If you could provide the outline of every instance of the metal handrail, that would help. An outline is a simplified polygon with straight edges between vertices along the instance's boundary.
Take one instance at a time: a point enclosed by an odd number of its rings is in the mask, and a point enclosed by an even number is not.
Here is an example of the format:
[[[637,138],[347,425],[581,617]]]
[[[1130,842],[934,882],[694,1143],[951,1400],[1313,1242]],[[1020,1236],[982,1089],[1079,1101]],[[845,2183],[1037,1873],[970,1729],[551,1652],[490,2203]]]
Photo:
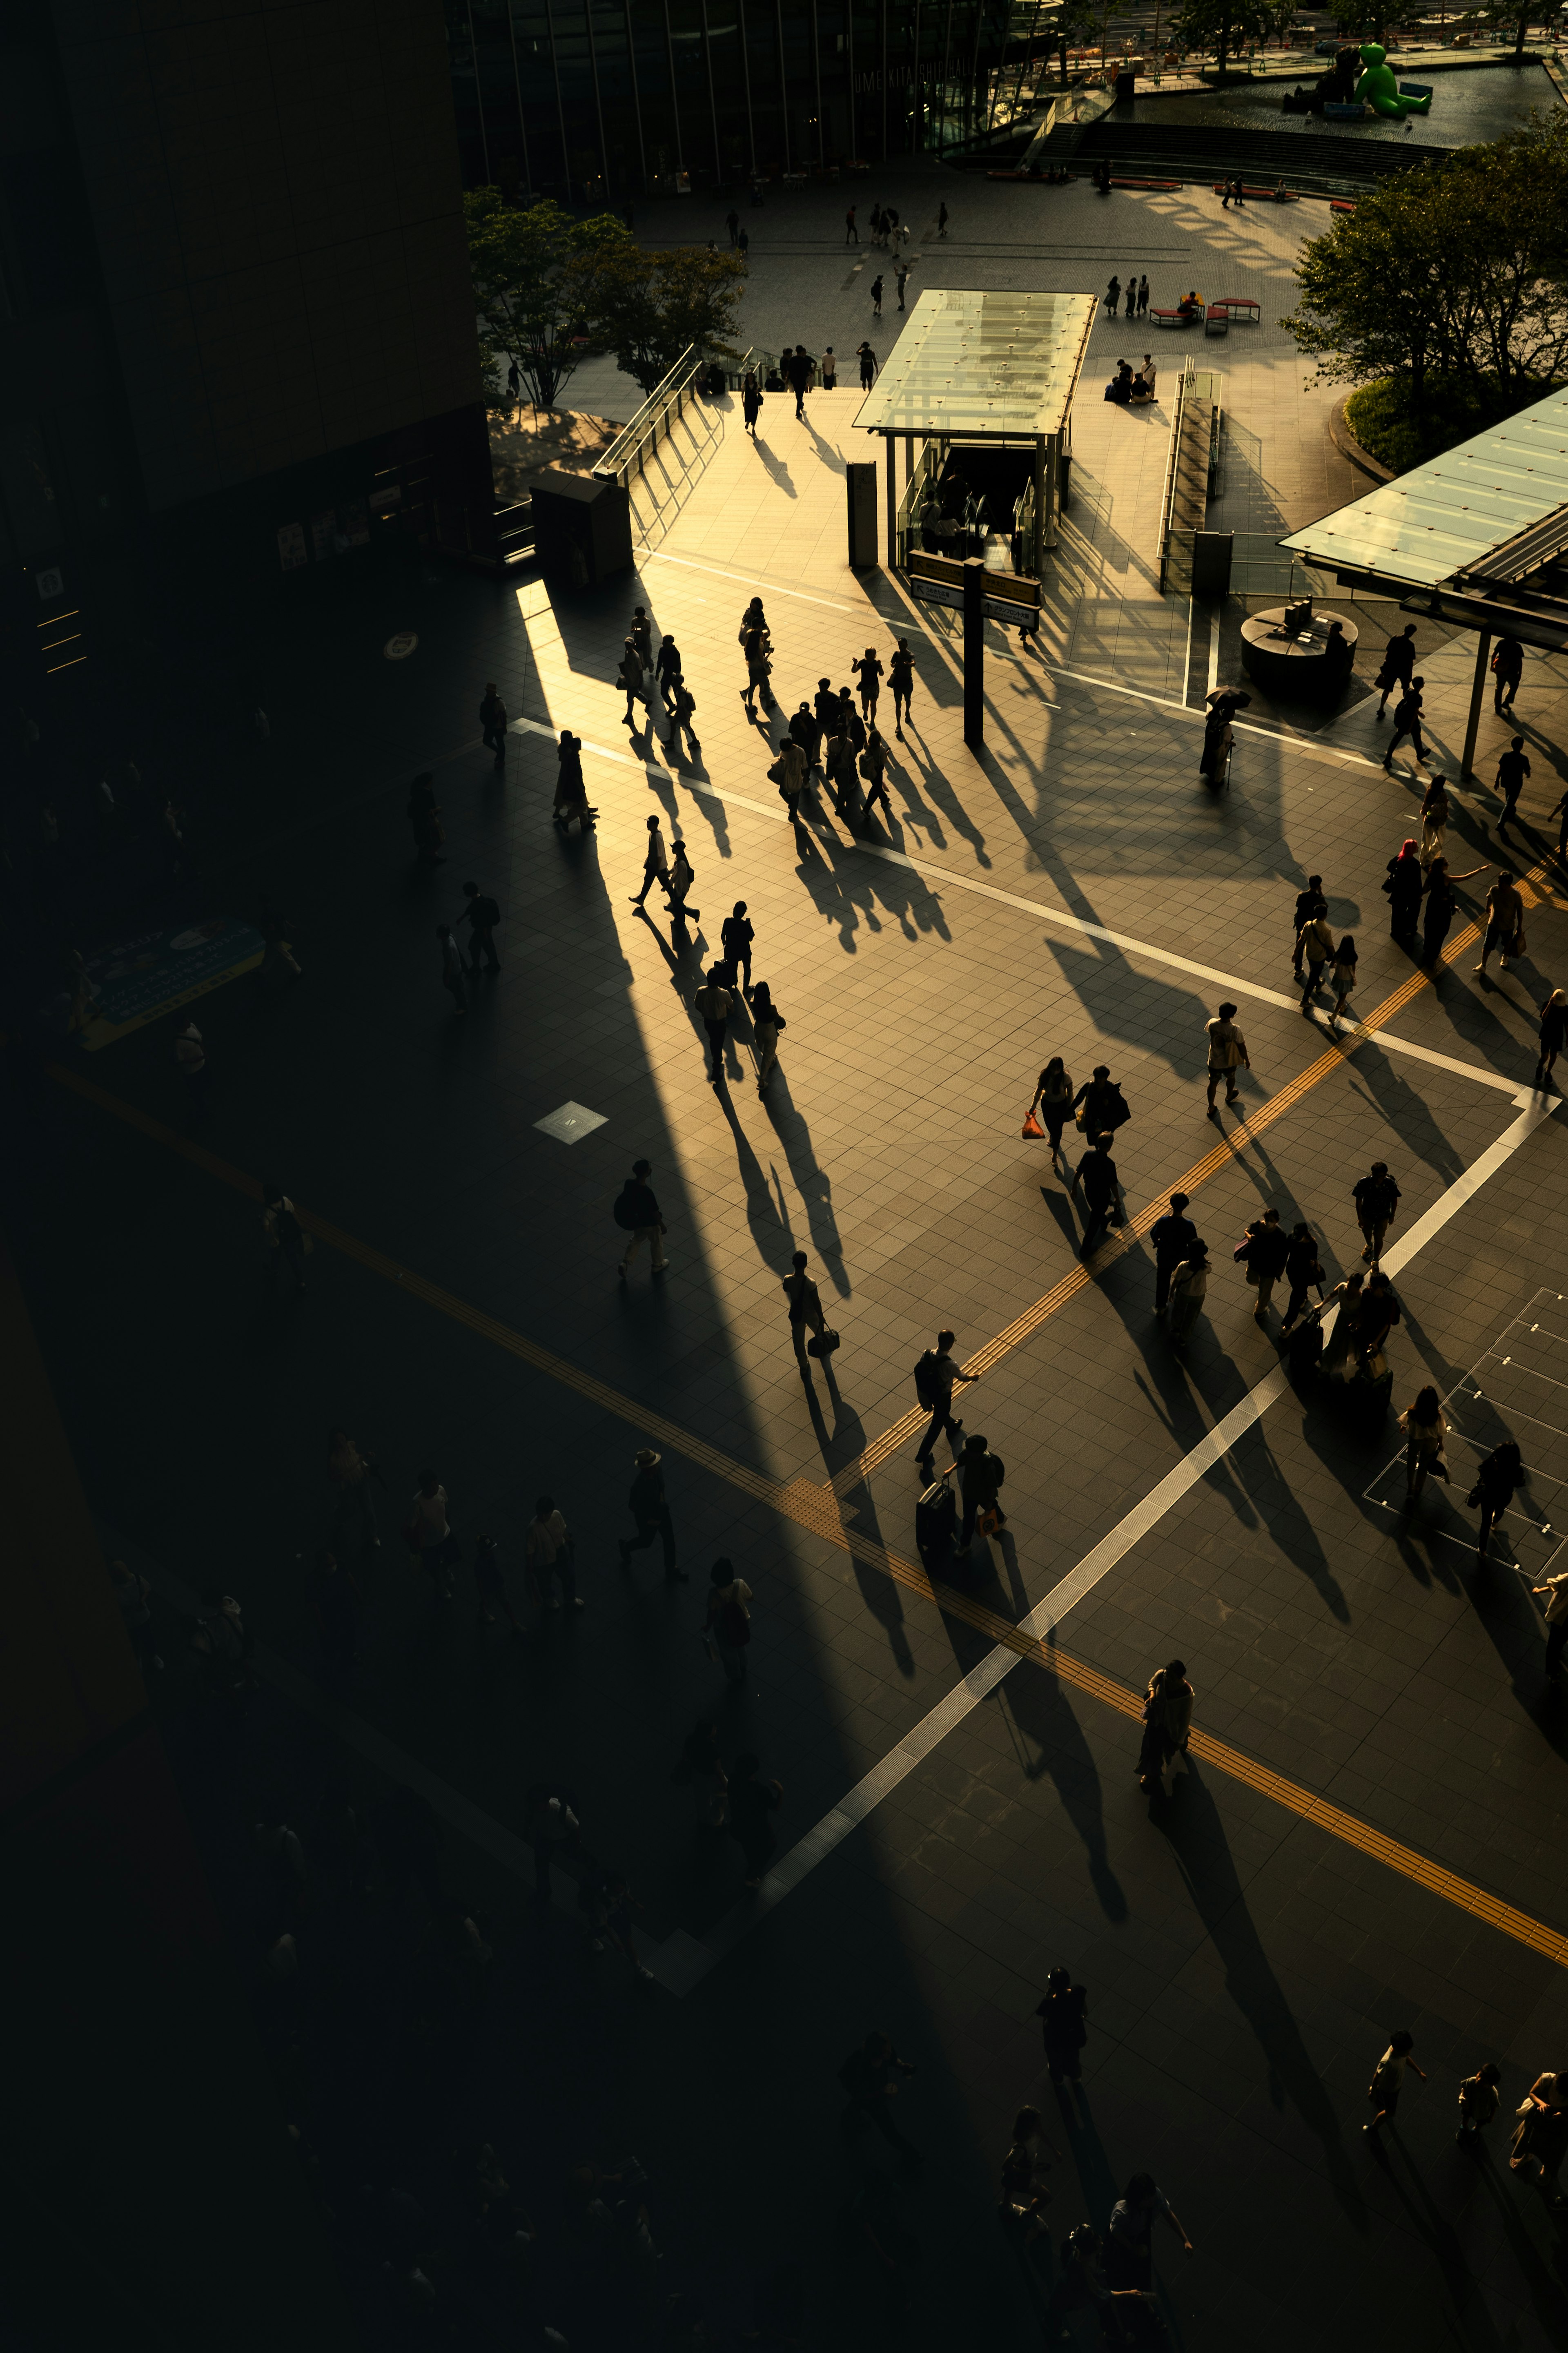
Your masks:
[[[1158,537],[1159,574],[1158,587],[1162,595],[1165,593],[1171,519],[1182,433],[1183,415],[1187,390],[1194,373],[1191,359],[1185,362],[1180,376],[1172,407],[1166,467],[1163,488]]]
[[[595,475],[618,474],[634,445],[634,436],[640,440],[654,412],[671,396],[678,379],[695,355],[695,346],[688,345],[668,374],[647,397],[602,457],[594,470]]]

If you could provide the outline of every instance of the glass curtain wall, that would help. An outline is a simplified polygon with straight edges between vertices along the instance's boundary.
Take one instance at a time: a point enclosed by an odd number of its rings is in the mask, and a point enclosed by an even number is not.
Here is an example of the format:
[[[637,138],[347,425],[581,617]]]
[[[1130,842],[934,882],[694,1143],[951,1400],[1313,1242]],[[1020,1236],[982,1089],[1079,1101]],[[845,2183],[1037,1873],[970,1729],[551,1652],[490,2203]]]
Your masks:
[[[1018,0],[445,0],[451,76],[465,183],[550,195],[584,210],[626,205],[637,196],[738,184],[751,175],[815,174],[926,149],[939,153],[983,129],[995,100]]]

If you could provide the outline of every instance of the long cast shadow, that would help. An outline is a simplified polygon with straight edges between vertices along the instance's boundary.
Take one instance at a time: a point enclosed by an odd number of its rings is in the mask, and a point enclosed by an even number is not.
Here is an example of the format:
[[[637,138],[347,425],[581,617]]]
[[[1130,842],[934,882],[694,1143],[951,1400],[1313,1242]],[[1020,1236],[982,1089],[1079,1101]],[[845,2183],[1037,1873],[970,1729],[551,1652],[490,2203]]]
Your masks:
[[[1047,1778],[1054,1784],[1062,1807],[1083,1843],[1091,1882],[1106,1918],[1119,1923],[1128,1917],[1128,1901],[1110,1861],[1099,1771],[1073,1707],[1058,1678],[1044,1666],[1026,1661],[1014,1669],[1003,1689],[1018,1729],[1036,1746],[1037,1757],[1023,1765],[1026,1780]]]

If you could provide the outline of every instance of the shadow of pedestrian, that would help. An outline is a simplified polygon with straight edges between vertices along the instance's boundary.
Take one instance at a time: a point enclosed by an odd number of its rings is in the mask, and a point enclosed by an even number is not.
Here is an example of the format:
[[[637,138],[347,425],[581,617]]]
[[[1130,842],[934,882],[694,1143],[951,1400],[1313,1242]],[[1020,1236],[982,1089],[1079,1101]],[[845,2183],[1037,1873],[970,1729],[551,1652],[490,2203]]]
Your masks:
[[[807,1122],[793,1103],[783,1067],[775,1069],[763,1104],[777,1136],[805,1208],[812,1241],[826,1267],[840,1298],[851,1296],[851,1285],[843,1262],[843,1249],[832,1205],[830,1178],[817,1163]]]
[[[1128,1900],[1110,1862],[1100,1772],[1071,1703],[1056,1675],[1032,1660],[1016,1666],[1002,1687],[1002,1699],[1023,1739],[1033,1744],[1037,1754],[1023,1762],[1024,1776],[1031,1782],[1047,1778],[1053,1783],[1064,1810],[1083,1844],[1091,1882],[1106,1918],[1118,1923],[1128,1918]]]

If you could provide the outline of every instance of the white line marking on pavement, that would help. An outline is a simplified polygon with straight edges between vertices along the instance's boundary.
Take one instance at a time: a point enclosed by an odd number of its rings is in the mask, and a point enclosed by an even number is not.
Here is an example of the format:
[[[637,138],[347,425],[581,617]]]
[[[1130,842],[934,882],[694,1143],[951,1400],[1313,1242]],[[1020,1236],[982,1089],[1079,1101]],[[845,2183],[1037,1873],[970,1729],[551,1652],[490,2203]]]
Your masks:
[[[689,1990],[858,1827],[1023,1661],[1011,1647],[999,1644],[773,1866],[751,1902],[735,1906],[701,1942],[681,1935],[679,1991]],[[1083,1599],[1195,1484],[1212,1470],[1290,1385],[1283,1363],[1264,1377],[1020,1622],[1020,1630],[1039,1641],[1050,1638],[1067,1612]],[[1556,1105],[1527,1091],[1515,1093],[1521,1114],[1383,1258],[1383,1270],[1392,1275],[1409,1263],[1549,1117]],[[1331,1332],[1338,1311],[1324,1322]]]
[[[833,838],[855,851],[1008,906],[1025,913],[1212,984],[1216,990],[1230,992],[1298,1014],[1300,997],[1254,984],[1157,947],[932,861],[920,860],[890,847],[851,839],[847,844],[837,833]],[[583,750],[618,764],[640,767],[652,778],[743,808],[771,822],[789,823],[785,811],[615,747],[581,740]],[[1520,1082],[1381,1031],[1364,1032],[1364,1039],[1479,1083],[1516,1095]],[[510,732],[525,732],[555,740],[555,730],[541,723],[521,718],[510,723]],[[1333,1040],[1345,1034],[1319,1008],[1309,1016],[1314,1027]]]

